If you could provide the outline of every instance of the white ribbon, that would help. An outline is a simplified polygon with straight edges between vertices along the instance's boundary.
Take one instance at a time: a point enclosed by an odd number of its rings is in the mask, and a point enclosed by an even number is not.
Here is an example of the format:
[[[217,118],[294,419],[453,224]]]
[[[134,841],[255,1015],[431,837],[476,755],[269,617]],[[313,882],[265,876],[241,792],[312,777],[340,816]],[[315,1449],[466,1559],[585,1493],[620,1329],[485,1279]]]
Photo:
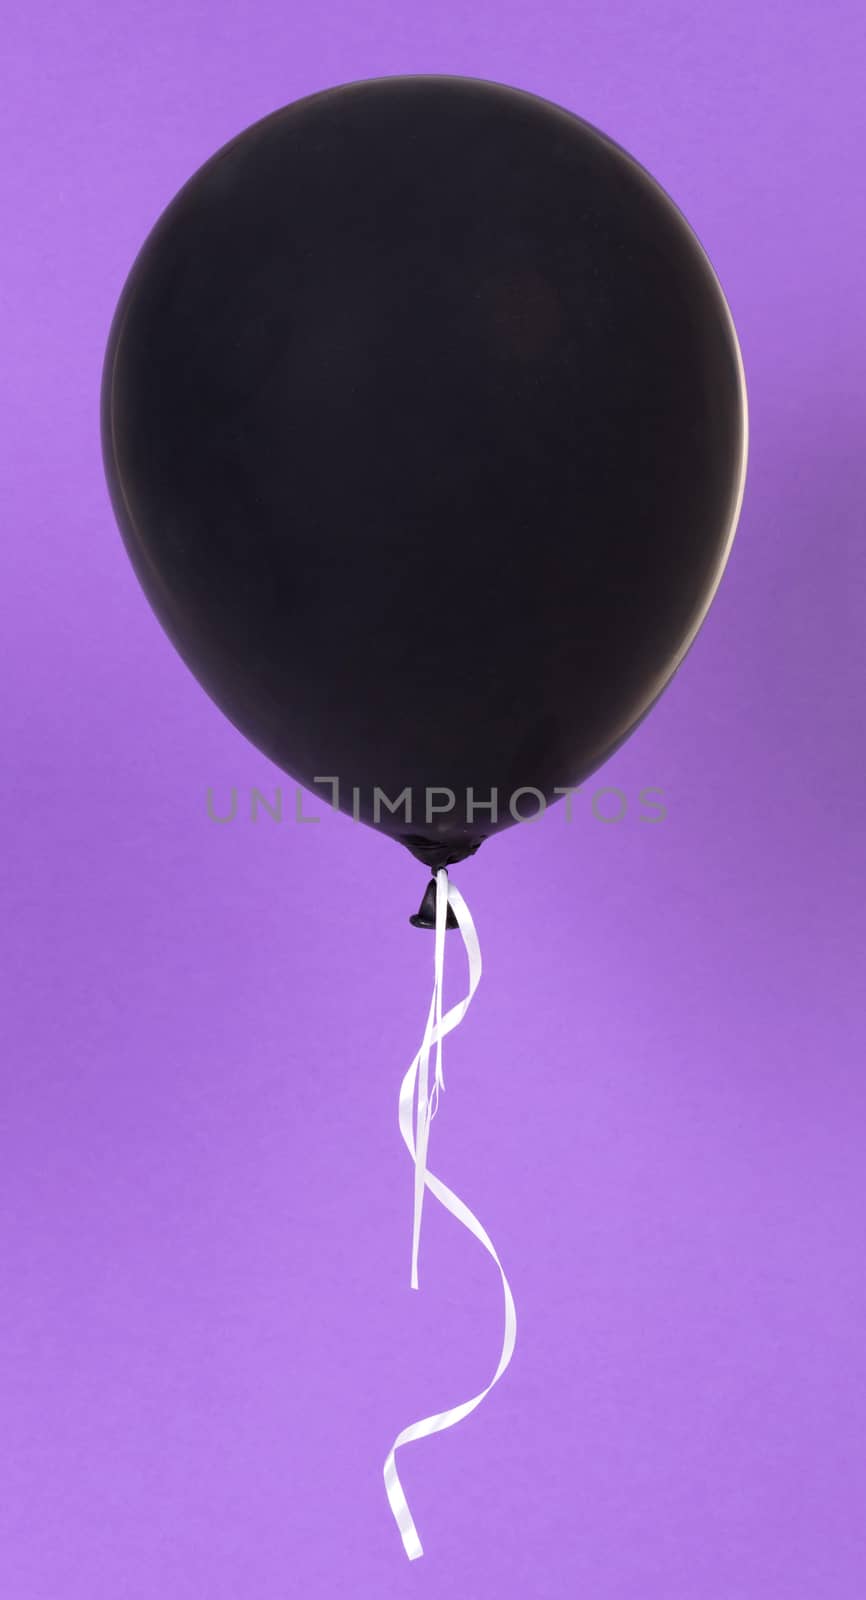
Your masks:
[[[444,1082],[442,1070],[442,1039],[461,1023],[480,981],[482,966],[478,936],[465,901],[442,868],[436,875],[436,916],[434,946],[434,987],[422,1044],[401,1084],[399,1100],[399,1128],[415,1167],[415,1190],[412,1244],[411,1287],[418,1288],[418,1259],[422,1207],[425,1187],[482,1245],[499,1268],[504,1298],[504,1331],[501,1353],[494,1375],[482,1391],[465,1402],[407,1426],[397,1436],[384,1464],[385,1490],[409,1560],[416,1560],[424,1551],[396,1468],[396,1452],[401,1446],[454,1426],[478,1407],[503,1374],[512,1357],[516,1341],[516,1310],[510,1286],[489,1235],[469,1208],[443,1183],[426,1169],[430,1126]],[[442,1001],[445,937],[449,904],[453,910],[464,942],[469,968],[469,986],[467,996],[442,1016]],[[429,1093],[429,1062],[434,1044],[436,1048],[434,1087]]]

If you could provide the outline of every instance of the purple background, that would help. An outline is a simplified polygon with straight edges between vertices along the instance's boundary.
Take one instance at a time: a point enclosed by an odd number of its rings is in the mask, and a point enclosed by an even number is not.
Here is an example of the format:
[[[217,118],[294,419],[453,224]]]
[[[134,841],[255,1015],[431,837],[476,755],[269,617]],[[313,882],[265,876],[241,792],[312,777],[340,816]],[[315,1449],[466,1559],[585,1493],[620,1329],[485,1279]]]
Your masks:
[[[3,951],[0,1591],[9,1600],[268,1600],[290,1595],[555,1600],[861,1600],[866,1590],[866,1336],[863,1027],[864,334],[862,185],[864,40],[860,3],[621,3],[531,8],[524,3],[214,4],[144,0],[62,7],[41,1],[8,12],[2,121],[3,325]],[[396,1130],[396,1089],[423,1025],[433,944],[406,926],[424,876],[406,854],[320,805],[320,825],[209,821],[204,793],[282,782],[208,702],[161,635],[127,564],[103,488],[96,423],[101,356],[117,292],[145,232],[185,178],[225,139],[285,101],[354,77],[448,71],[516,83],[574,108],[634,151],[683,206],[721,274],[740,331],[751,395],[752,451],[745,510],[729,570],[701,638],[664,701],[596,783],[622,787],[631,804],[621,824],[595,821],[587,799],[497,840],[456,874],[481,930],[487,975],[454,1046],[432,1161],[489,1225],[513,1280],[520,1320],[517,1358],[494,1397],[461,1428],[403,1453],[404,1479],[428,1554],[409,1567],[383,1495],[380,1464],[397,1428],[486,1382],[500,1344],[501,1296],[493,1267],[471,1239],[432,1204],[426,1215],[420,1296],[408,1290],[411,1171]],[[637,790],[662,787],[669,814],[656,826],[638,820]]]

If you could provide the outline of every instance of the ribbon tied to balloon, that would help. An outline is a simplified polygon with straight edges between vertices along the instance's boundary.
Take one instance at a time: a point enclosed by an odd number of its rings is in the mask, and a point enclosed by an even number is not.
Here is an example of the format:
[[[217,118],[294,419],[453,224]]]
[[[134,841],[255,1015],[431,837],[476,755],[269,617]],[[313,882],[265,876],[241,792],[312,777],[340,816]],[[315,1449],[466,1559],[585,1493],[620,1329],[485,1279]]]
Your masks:
[[[502,1376],[511,1359],[516,1341],[516,1311],[511,1288],[497,1253],[485,1229],[467,1205],[426,1167],[431,1122],[438,1107],[440,1091],[444,1089],[441,1042],[463,1019],[480,980],[482,967],[480,948],[475,927],[464,898],[449,880],[444,868],[436,874],[434,974],[433,994],[422,1044],[402,1081],[399,1099],[399,1127],[415,1168],[411,1285],[418,1288],[418,1261],[423,1200],[426,1188],[481,1243],[500,1271],[504,1301],[504,1328],[501,1352],[493,1377],[484,1389],[466,1401],[405,1427],[397,1437],[384,1465],[385,1490],[409,1559],[416,1559],[424,1553],[397,1470],[396,1450],[404,1445],[450,1428],[474,1411]],[[446,921],[449,905],[454,912],[468,958],[469,984],[467,995],[443,1016],[442,999]],[[435,1075],[431,1089],[429,1076],[430,1057],[435,1046]]]

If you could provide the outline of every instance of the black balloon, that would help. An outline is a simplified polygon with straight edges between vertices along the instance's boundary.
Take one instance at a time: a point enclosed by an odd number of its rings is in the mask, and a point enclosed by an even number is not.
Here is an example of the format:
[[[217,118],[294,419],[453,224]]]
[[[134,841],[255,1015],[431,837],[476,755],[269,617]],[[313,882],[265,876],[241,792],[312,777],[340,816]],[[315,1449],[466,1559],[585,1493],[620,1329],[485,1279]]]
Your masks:
[[[676,670],[706,613],[727,558],[741,498],[746,452],[745,390],[736,336],[720,286],[697,240],[669,198],[629,155],[584,121],[528,93],[473,79],[422,76],[364,81],[317,94],[265,118],[217,153],[182,190],[157,223],[131,270],[110,333],[103,388],[103,445],[112,500],[135,570],[162,625],[206,691],[250,740],[297,780],[330,800],[337,779],[340,806],[401,839],[431,867],[451,862],[593,772],[639,723]]]

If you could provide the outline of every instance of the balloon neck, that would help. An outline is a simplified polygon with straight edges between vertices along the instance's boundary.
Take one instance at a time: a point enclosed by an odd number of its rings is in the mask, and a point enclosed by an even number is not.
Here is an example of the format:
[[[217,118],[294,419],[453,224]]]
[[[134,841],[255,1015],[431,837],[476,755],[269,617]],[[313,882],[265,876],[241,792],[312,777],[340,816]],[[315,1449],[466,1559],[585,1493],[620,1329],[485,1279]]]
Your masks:
[[[418,912],[408,919],[413,926],[424,929],[435,930],[436,918],[437,882],[434,876],[427,886]],[[459,926],[453,910],[449,903],[447,910],[446,928],[455,930]]]
[[[416,859],[426,866],[434,873],[441,868],[454,865],[475,854],[483,842],[483,838],[465,839],[438,839],[412,835],[402,836],[402,842]]]

